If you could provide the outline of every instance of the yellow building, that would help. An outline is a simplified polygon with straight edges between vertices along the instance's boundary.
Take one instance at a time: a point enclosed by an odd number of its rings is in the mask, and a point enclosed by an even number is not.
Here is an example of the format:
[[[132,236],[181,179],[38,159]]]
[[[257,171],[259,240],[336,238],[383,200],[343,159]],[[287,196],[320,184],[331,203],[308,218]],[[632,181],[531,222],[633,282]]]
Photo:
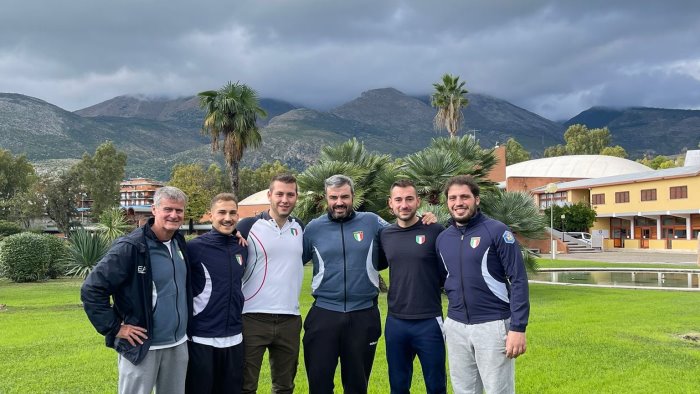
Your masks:
[[[604,239],[604,248],[657,249],[696,250],[700,231],[700,165],[688,165],[683,167],[660,170],[558,183],[556,194],[547,194],[544,187],[533,190],[541,207],[548,206],[548,202],[552,199],[568,203],[583,201],[590,203],[597,213],[597,219],[589,232],[602,235]],[[693,159],[687,164],[695,164]]]

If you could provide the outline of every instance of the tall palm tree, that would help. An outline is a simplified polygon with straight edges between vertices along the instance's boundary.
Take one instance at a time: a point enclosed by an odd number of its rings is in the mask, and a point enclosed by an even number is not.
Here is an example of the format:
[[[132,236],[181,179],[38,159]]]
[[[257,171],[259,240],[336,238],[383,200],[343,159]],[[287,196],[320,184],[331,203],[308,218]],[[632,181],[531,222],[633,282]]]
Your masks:
[[[218,90],[206,91],[198,93],[200,101],[200,107],[206,110],[202,131],[206,135],[210,136],[212,145],[212,152],[219,150],[219,141],[223,140],[222,150],[229,174],[231,189],[234,194],[238,193],[239,179],[239,166],[245,151],[250,148],[254,149],[261,145],[262,139],[256,122],[258,116],[265,117],[267,113],[260,106],[256,91],[244,84],[228,82],[225,86]]]
[[[436,130],[446,129],[453,139],[457,134],[463,119],[462,108],[468,106],[468,99],[464,96],[469,92],[464,88],[465,82],[460,82],[458,76],[453,76],[449,74],[444,74],[442,78],[442,83],[437,83],[433,84],[435,91],[431,97],[431,105],[439,110],[434,119],[434,126]]]

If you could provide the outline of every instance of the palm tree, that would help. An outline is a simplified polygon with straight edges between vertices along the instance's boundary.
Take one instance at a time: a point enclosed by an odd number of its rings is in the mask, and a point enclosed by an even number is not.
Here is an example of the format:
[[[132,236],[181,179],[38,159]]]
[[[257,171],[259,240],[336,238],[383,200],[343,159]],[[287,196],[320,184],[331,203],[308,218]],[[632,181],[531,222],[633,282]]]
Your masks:
[[[246,149],[259,147],[263,141],[256,122],[258,116],[264,117],[268,115],[260,105],[256,92],[245,84],[228,82],[225,86],[217,91],[206,91],[198,93],[200,101],[200,107],[206,110],[202,131],[205,134],[210,136],[212,145],[212,152],[219,150],[219,140],[223,140],[222,149],[229,173],[231,189],[234,194],[238,193],[239,179],[239,166]]]
[[[444,74],[442,78],[442,83],[437,83],[433,84],[435,91],[431,97],[431,105],[439,110],[434,119],[434,126],[436,130],[446,129],[452,138],[456,136],[463,119],[462,108],[468,106],[468,99],[464,96],[469,92],[464,88],[465,82],[460,82],[458,76],[453,76],[449,74]]]
[[[449,178],[456,175],[469,175],[476,179],[481,188],[492,188],[495,184],[486,178],[490,170],[494,167],[496,160],[492,150],[483,150],[472,136],[468,135],[457,138],[435,138],[428,148],[408,156],[404,159],[405,164],[401,169],[401,174],[414,181],[419,195],[424,201],[431,205],[439,204],[444,185]]]
[[[539,210],[530,194],[522,192],[508,192],[498,189],[490,190],[482,196],[480,205],[481,209],[487,216],[500,221],[507,225],[514,234],[525,238],[536,239],[544,239],[546,235],[547,218]],[[526,266],[529,271],[534,272],[538,269],[535,259],[536,255],[527,248],[520,246]]]

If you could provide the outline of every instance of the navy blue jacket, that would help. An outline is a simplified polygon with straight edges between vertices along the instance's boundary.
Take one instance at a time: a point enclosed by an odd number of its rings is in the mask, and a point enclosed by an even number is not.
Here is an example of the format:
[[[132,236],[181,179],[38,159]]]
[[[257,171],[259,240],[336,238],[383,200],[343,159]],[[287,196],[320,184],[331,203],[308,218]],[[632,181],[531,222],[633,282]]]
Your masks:
[[[225,235],[212,228],[212,230],[188,242],[188,254],[192,270],[192,288],[194,296],[194,310],[190,335],[208,338],[221,338],[237,335],[242,332],[242,311],[244,299],[241,288],[241,282],[247,257],[247,247],[240,246],[236,235]]]
[[[449,303],[447,317],[466,324],[475,324],[510,318],[510,330],[521,332],[525,332],[529,315],[529,295],[527,277],[520,247],[512,233],[506,225],[479,212],[464,226],[457,226],[454,222],[437,237],[436,248],[448,272],[445,285]]]

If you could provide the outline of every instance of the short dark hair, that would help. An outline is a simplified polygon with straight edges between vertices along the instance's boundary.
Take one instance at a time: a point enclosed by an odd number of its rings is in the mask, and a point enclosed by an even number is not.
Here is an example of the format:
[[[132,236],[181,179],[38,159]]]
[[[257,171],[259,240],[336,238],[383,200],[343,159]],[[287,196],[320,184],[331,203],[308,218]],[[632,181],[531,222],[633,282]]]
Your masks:
[[[271,180],[269,186],[269,191],[272,192],[273,190],[273,185],[275,181],[280,182],[286,184],[295,184],[295,190],[298,194],[298,188],[297,181],[295,176],[291,174],[286,173],[284,174],[279,174],[274,176]]]
[[[466,175],[457,175],[449,179],[445,185],[444,190],[444,194],[447,198],[449,188],[454,185],[464,185],[468,186],[471,192],[474,197],[479,197],[480,192],[480,188],[473,177]]]
[[[210,205],[210,209],[213,209],[214,206],[217,202],[222,201],[232,201],[238,205],[238,201],[236,197],[233,193],[220,193],[218,194],[212,198]]]
[[[417,189],[413,181],[409,179],[401,179],[394,181],[390,188],[390,194],[393,189],[397,187],[401,188],[412,187],[417,193]]]

